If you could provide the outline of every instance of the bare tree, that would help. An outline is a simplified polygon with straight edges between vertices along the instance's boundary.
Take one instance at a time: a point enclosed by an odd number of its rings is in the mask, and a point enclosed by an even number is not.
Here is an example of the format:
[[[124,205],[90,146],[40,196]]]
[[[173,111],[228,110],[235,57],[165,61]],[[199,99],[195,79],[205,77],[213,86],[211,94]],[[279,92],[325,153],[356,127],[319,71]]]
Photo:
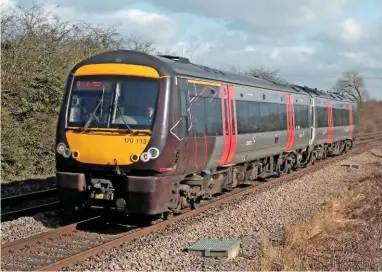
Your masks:
[[[239,67],[237,67],[234,65],[228,65],[225,67],[228,67],[224,70],[228,70],[226,71],[238,74],[246,74],[246,73],[242,71]]]
[[[288,82],[279,75],[281,71],[277,70],[271,70],[264,68],[253,68],[246,72],[245,72],[240,68],[239,68],[234,65],[228,65],[226,69],[224,70],[226,70],[233,73],[245,75],[263,79],[276,83],[283,84],[287,84]]]
[[[279,83],[284,84],[289,83],[279,75],[281,71],[277,70],[271,70],[264,68],[251,68],[246,74],[250,75],[251,76],[263,79],[274,82],[275,83]]]
[[[350,96],[355,99],[358,103],[361,103],[369,98],[369,94],[365,86],[364,78],[359,72],[353,71],[346,71],[338,78],[334,86],[333,87],[334,92],[344,95],[346,95]]]

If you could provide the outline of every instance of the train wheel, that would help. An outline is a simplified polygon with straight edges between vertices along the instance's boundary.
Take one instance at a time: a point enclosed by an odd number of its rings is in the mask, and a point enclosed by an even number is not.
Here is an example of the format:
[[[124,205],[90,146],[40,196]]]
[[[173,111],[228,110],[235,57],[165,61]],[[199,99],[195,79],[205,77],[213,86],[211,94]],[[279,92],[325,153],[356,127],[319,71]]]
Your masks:
[[[167,211],[163,213],[163,218],[164,220],[168,220],[172,218],[174,213],[171,211]]]
[[[192,210],[197,209],[199,207],[200,201],[195,198],[194,198],[190,200],[190,206]]]

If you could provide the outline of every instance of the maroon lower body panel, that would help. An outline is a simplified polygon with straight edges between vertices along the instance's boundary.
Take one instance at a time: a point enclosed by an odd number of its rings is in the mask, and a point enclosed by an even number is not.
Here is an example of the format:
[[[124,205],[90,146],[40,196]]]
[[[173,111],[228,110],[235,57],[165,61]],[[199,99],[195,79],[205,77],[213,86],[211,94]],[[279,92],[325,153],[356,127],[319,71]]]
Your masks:
[[[173,176],[153,177],[148,176],[144,177],[140,176],[128,176],[127,187],[127,212],[130,213],[157,214],[167,211],[172,197],[172,190],[175,183],[179,183],[182,177],[178,175]]]
[[[168,207],[171,205],[172,193],[175,183],[179,183],[182,177],[179,175],[175,175],[171,176],[164,176],[160,177],[152,176],[128,176],[124,179],[116,180],[114,185],[119,188],[120,198],[122,195],[126,202],[125,211],[131,214],[149,214],[153,215],[168,211]],[[86,186],[85,175],[81,173],[57,172],[57,185],[59,192],[61,204],[65,206],[73,206],[77,205],[86,198]]]

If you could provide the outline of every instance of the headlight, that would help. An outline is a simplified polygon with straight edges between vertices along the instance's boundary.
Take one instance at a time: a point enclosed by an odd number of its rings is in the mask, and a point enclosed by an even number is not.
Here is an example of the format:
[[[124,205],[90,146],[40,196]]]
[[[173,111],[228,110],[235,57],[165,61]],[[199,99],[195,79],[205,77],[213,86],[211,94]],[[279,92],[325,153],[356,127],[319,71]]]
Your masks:
[[[150,153],[150,158],[152,159],[156,159],[159,155],[160,153],[158,148],[152,147],[148,150],[149,155]]]
[[[78,158],[79,156],[79,152],[78,151],[74,151],[73,153],[72,151],[72,157],[74,158]]]
[[[143,152],[145,153],[142,153],[140,157],[141,159],[141,161],[146,162],[150,160],[150,154],[147,152]]]
[[[66,147],[67,146],[63,143],[59,143],[57,146],[57,151],[58,153],[63,155],[65,151]]]
[[[135,154],[133,154],[133,156],[132,154],[130,158],[132,162],[138,162],[139,160],[139,156]]]
[[[65,148],[65,149],[62,155],[64,156],[62,157],[69,158],[71,155],[71,150],[69,148]]]

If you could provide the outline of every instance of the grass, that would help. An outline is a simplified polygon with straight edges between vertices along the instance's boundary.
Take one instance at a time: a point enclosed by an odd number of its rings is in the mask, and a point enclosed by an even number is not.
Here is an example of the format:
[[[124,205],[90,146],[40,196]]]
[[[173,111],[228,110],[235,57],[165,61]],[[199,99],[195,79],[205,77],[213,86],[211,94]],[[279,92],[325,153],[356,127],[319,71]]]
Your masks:
[[[359,128],[358,128],[360,133],[371,133],[375,132],[382,131],[382,101],[378,101],[372,100],[371,101],[367,101],[360,105],[359,110]]]
[[[261,249],[260,270],[382,270],[382,258],[376,258],[382,254],[382,176],[376,176],[370,179],[364,180],[350,188],[345,194],[329,201],[323,206],[322,210],[313,217],[285,227],[285,236],[282,244],[272,244],[268,238],[264,237],[261,243]]]

